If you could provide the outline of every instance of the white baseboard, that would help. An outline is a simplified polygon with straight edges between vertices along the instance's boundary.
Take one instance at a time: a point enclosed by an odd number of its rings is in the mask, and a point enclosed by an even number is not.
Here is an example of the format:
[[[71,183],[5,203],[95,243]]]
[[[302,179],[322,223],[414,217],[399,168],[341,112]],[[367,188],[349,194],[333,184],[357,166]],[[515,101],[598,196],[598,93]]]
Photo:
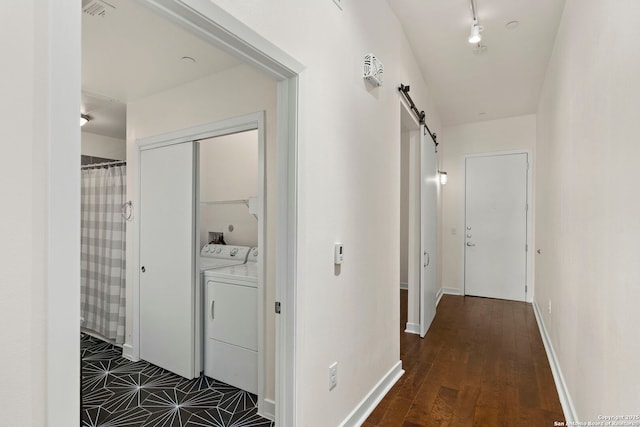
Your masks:
[[[97,332],[87,328],[83,327],[81,327],[81,332],[85,334],[93,337],[113,345],[117,347],[122,347],[122,345],[115,342],[115,340],[111,339],[108,338]]]
[[[416,334],[420,334],[420,330],[419,329],[420,325],[419,324],[407,322],[406,324],[406,328],[404,332],[407,333]]]
[[[443,288],[440,288],[437,293],[436,296],[436,307],[438,306],[443,294]]]
[[[258,415],[259,415],[272,421],[275,421],[275,401],[268,399],[264,398],[261,407],[258,411]]]
[[[402,282],[400,282],[400,289],[403,290],[408,290],[408,283]]]
[[[376,385],[340,425],[342,427],[361,426],[369,415],[370,415],[378,404],[398,380],[405,372],[402,368],[402,362],[398,361],[392,368]]]
[[[556,355],[538,306],[534,300],[533,306],[535,317],[538,324],[542,339],[550,365],[552,373],[559,397],[566,421],[566,425],[577,425],[577,416],[565,381]]]
[[[122,346],[123,352],[122,356],[124,357],[124,358],[129,360],[135,362],[139,361],[140,359],[135,353],[132,345],[126,343]]]
[[[462,291],[460,289],[454,288],[449,288],[444,287],[440,288],[436,295],[436,306],[438,305],[441,299],[444,294],[452,295],[456,295],[461,296],[459,295],[464,295]]]

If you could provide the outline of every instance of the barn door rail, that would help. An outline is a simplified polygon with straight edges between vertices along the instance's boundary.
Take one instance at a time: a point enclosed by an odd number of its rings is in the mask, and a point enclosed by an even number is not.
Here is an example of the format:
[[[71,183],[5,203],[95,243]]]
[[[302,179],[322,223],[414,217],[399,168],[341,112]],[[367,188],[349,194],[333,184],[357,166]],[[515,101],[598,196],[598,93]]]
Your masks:
[[[416,116],[420,124],[424,125],[425,131],[425,135],[428,133],[435,145],[435,149],[437,150],[439,144],[437,141],[437,137],[436,133],[431,132],[426,122],[426,116],[424,110],[418,110],[414,102],[409,94],[410,89],[409,85],[400,84],[398,89],[402,94],[406,100],[409,104],[411,110]]]

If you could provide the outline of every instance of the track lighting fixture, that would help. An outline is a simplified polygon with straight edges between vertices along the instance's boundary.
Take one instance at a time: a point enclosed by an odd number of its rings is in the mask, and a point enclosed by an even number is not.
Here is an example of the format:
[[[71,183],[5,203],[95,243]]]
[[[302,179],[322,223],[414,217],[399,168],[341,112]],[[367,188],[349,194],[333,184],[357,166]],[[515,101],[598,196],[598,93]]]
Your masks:
[[[480,42],[482,40],[480,32],[481,31],[481,27],[480,27],[477,19],[474,19],[473,23],[471,27],[470,36],[469,34],[468,42],[472,44],[476,44]]]
[[[447,184],[448,180],[448,177],[447,172],[438,170],[440,184],[443,185]]]
[[[473,21],[472,24],[469,37],[468,38],[468,42],[472,44],[477,44],[481,42],[482,38],[481,34],[480,34],[483,29],[484,28],[480,26],[479,22],[477,10],[476,0],[470,0],[470,7]]]

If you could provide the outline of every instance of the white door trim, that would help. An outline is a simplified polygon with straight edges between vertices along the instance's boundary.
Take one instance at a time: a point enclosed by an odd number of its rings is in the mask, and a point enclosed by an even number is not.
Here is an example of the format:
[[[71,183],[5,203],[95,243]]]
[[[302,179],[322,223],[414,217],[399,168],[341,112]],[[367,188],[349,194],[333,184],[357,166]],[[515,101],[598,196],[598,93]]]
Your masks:
[[[45,206],[47,218],[42,224],[39,215],[34,215],[33,232],[44,231],[37,239],[46,247],[33,249],[38,253],[37,258],[46,258],[46,266],[34,265],[33,280],[44,279],[45,283],[32,283],[33,289],[45,294],[34,295],[35,307],[42,308],[44,312],[31,314],[33,329],[24,333],[33,340],[30,347],[34,357],[29,365],[35,384],[40,384],[39,376],[44,376],[45,390],[32,389],[35,405],[44,404],[45,408],[33,406],[33,424],[44,421],[48,427],[59,427],[77,425],[80,408],[80,360],[79,343],[80,317],[80,170],[78,161],[80,153],[80,134],[78,119],[81,85],[81,11],[77,2],[61,2],[49,0],[39,3],[33,17],[35,37],[31,42],[35,49],[35,65],[41,78],[34,82],[35,87],[26,88],[35,100],[38,120],[33,126],[36,139],[43,139],[44,143],[27,142],[42,151],[33,157],[33,166],[40,172],[28,186],[45,182],[48,186],[44,193],[48,198],[33,204],[35,208]]]
[[[297,141],[298,75],[305,68],[293,58],[225,11],[208,0],[135,0],[140,3],[215,45],[261,70],[278,81],[277,117],[278,115],[276,173],[278,177],[278,218],[277,225],[276,298],[281,304],[282,312],[276,319],[276,424],[283,427],[295,426],[296,422],[296,320],[296,293],[297,213]]]
[[[420,282],[420,221],[420,170],[414,159],[419,158],[420,154],[420,124],[411,110],[408,104],[403,97],[400,97],[401,118],[400,119],[402,124],[402,116],[405,112],[411,119],[412,127],[415,127],[410,131],[409,150],[409,157],[410,161],[409,170],[409,204],[408,209],[409,213],[408,236],[408,282],[407,286],[408,290],[408,317],[405,332],[408,333],[419,334],[420,330],[419,326],[420,322],[420,300],[419,296]],[[414,310],[417,301],[418,305],[418,311]]]
[[[533,266],[533,254],[534,250],[533,237],[533,213],[535,208],[533,204],[534,203],[533,194],[533,168],[534,162],[533,155],[531,150],[509,150],[505,151],[487,152],[468,154],[464,155],[462,159],[462,171],[464,171],[466,181],[466,161],[468,158],[505,155],[518,154],[527,154],[529,166],[527,172],[527,199],[528,209],[526,215],[526,227],[528,250],[526,256],[526,280],[527,290],[525,296],[525,302],[532,303],[534,295]],[[464,287],[465,264],[464,259],[461,266],[461,274],[463,286]],[[462,203],[462,214],[461,218],[465,218],[465,203]],[[463,290],[463,294],[466,295],[466,290]],[[463,223],[463,231],[465,226]],[[462,249],[464,254],[464,246]]]
[[[276,425],[284,427],[294,426],[296,419],[296,284],[297,218],[297,160],[298,78],[304,67],[293,58],[225,11],[208,0],[136,0],[141,4],[166,17],[278,80],[278,154],[277,162],[278,188],[278,253],[287,255],[277,257],[276,278],[276,297],[282,304],[283,310],[277,321],[276,378],[280,379],[276,386]],[[48,2],[46,12],[50,25],[44,29],[48,36],[49,65],[52,69],[46,111],[53,124],[50,139],[61,143],[53,146],[49,162],[52,176],[60,172],[60,179],[52,179],[50,198],[55,201],[50,216],[49,229],[60,233],[81,228],[79,215],[69,215],[68,204],[58,202],[68,200],[69,188],[80,188],[80,172],[65,169],[75,158],[68,161],[69,151],[65,146],[69,141],[79,148],[79,131],[77,125],[77,108],[82,79],[79,71],[80,55],[80,12],[74,3],[64,6]],[[46,315],[49,348],[46,397],[48,402],[47,425],[53,426],[72,425],[77,422],[80,384],[78,355],[75,346],[66,346],[67,340],[58,339],[61,333],[65,338],[77,333],[79,320],[69,320],[69,313],[79,313],[77,299],[70,297],[62,303],[61,298],[70,294],[69,283],[75,286],[74,295],[79,293],[79,279],[74,279],[73,267],[79,264],[79,253],[62,266],[47,272],[52,289],[51,294],[60,297],[48,301],[49,310]],[[57,235],[50,238],[49,254],[69,253],[80,244],[70,246],[69,234],[57,239]],[[51,385],[74,382],[76,405],[59,404],[60,391]],[[57,368],[64,365],[60,360],[78,361],[74,370]],[[79,189],[76,196],[79,201]]]

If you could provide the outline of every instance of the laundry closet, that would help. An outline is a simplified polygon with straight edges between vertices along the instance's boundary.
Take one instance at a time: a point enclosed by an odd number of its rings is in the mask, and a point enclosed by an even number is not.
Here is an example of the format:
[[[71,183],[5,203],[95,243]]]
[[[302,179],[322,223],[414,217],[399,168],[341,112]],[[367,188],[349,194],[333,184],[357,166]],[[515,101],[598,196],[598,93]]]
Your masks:
[[[135,211],[128,232],[128,305],[127,341],[124,352],[131,350],[133,360],[141,359],[187,378],[219,375],[206,372],[205,319],[215,319],[224,320],[223,303],[206,300],[203,265],[214,261],[213,252],[202,253],[202,249],[221,234],[225,244],[215,248],[223,262],[242,262],[247,270],[257,271],[257,278],[253,284],[242,282],[247,289],[257,294],[257,307],[232,310],[241,319],[229,321],[234,325],[251,325],[252,335],[248,343],[245,334],[239,343],[224,335],[217,340],[236,347],[224,347],[241,351],[250,362],[234,368],[243,373],[255,371],[257,357],[257,375],[250,374],[252,386],[237,382],[240,389],[253,388],[257,380],[257,403],[259,414],[275,414],[275,325],[277,316],[274,312],[277,204],[275,167],[277,116],[277,85],[273,80],[248,66],[242,65],[127,104],[127,150],[130,181],[127,186],[128,198],[134,202]],[[240,134],[255,135],[253,143],[239,142]],[[233,384],[233,380],[220,378],[223,383]],[[217,287],[234,292],[239,288]],[[240,248],[234,255],[230,254],[234,246]],[[238,94],[237,87],[248,89]],[[233,145],[228,138],[237,138]],[[239,256],[243,249],[246,257]]]
[[[258,208],[260,183],[259,174],[259,142],[257,129],[199,141],[198,151],[199,162],[199,224],[202,318],[201,368],[207,376],[256,394],[258,393],[258,345],[259,317],[258,272],[260,261]]]
[[[264,113],[256,113],[234,119],[140,140],[140,358],[188,378],[204,375],[258,395],[263,372],[264,288],[263,271],[264,219]]]
[[[276,364],[276,315],[274,311],[277,215],[276,145],[278,82],[272,76],[216,48],[208,42],[134,2],[119,0],[112,2],[85,2],[83,18],[83,93],[96,95],[110,107],[122,103],[122,144],[127,164],[124,212],[126,219],[124,261],[126,268],[118,309],[118,339],[124,357],[132,361],[143,360],[188,379],[207,375],[246,390],[254,390],[257,380],[257,404],[259,413],[271,418],[275,416]],[[223,348],[240,349],[250,362],[233,366],[251,381],[242,384],[226,378],[206,370],[211,353]],[[206,353],[206,319],[224,321],[227,307],[238,307],[241,302],[244,306],[229,311],[237,317],[212,333],[213,339],[235,348],[216,345]],[[91,117],[90,127],[111,123],[111,117],[102,117],[95,106],[81,112]],[[217,274],[207,273],[224,286],[216,285],[208,297],[203,281],[211,263],[219,266]],[[223,303],[238,290],[245,291],[242,298]],[[224,362],[208,364],[229,371]],[[240,140],[243,134],[254,139],[250,143]],[[242,323],[245,333],[233,329]],[[231,357],[236,364],[243,357]]]

